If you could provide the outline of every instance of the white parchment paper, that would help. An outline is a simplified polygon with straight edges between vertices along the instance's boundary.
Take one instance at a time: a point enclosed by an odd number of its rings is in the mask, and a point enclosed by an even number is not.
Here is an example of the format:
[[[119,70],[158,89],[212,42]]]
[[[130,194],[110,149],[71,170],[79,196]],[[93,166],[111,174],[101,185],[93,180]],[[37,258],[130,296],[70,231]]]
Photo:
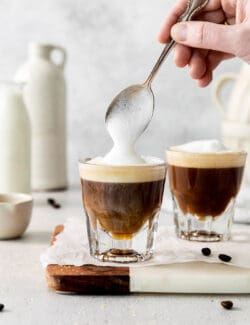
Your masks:
[[[229,264],[241,267],[250,268],[250,226],[246,225],[234,226],[231,240],[227,242],[211,243],[200,243],[183,240],[176,238],[173,226],[166,226],[162,225],[157,232],[155,242],[155,253],[152,259],[144,262],[129,264],[130,267],[137,267],[153,265],[159,265],[197,261],[202,261],[210,263],[224,263],[218,257],[219,253],[229,255],[233,258]],[[76,218],[69,218],[64,225],[64,230],[56,238],[55,243],[46,250],[41,256],[41,262],[44,268],[50,264],[69,265],[80,266],[85,264],[113,266],[118,266],[118,263],[106,263],[100,262],[89,255],[88,241],[85,223],[84,219]],[[202,247],[209,247],[213,253],[208,257],[204,256],[201,252]],[[119,266],[128,266],[128,264],[119,264]]]

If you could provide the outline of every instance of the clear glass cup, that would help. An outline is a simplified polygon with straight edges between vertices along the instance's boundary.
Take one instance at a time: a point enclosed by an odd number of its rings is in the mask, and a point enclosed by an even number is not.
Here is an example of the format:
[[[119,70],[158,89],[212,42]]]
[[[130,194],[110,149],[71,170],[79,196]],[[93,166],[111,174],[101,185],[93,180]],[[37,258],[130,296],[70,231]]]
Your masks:
[[[161,206],[165,180],[166,168],[166,164],[159,160],[161,163],[153,165],[149,164],[133,166],[112,166],[89,163],[89,159],[84,162],[79,161],[79,169],[81,181],[83,205],[87,216],[87,225],[90,253],[94,257],[102,261],[111,262],[127,263],[147,260],[152,256],[153,252],[154,233],[157,227],[157,222],[158,216]]]
[[[195,241],[206,241],[210,242],[224,240],[228,240],[230,235],[235,206],[235,200],[240,188],[245,164],[246,156],[245,152],[202,153],[195,153],[180,151],[177,147],[172,147],[167,150],[167,155],[169,182],[172,195],[174,220],[176,227],[177,236],[184,239]]]

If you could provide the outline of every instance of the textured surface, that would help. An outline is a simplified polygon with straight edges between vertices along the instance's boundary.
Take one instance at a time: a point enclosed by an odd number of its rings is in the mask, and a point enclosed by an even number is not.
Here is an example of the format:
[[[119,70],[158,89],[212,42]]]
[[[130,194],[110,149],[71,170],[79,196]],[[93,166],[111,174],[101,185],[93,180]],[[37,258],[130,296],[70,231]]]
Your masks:
[[[250,297],[242,295],[238,296],[218,295],[146,295],[118,296],[85,296],[59,295],[47,289],[44,273],[39,261],[39,255],[47,246],[50,240],[51,232],[56,225],[64,222],[67,217],[81,215],[81,202],[80,193],[75,190],[70,192],[53,194],[35,194],[35,207],[32,222],[25,236],[20,240],[0,241],[0,302],[6,304],[5,312],[0,313],[0,324],[7,325],[52,325],[56,324],[65,325],[71,324],[76,325],[91,324],[95,325],[112,324],[144,324],[148,325],[157,324],[181,325],[206,324],[245,325],[249,324],[250,312]],[[55,210],[45,203],[48,196],[55,197],[62,205],[62,209]],[[230,299],[234,302],[235,309],[231,311],[225,310],[220,306],[220,301]]]
[[[77,158],[99,155],[104,153],[111,147],[111,141],[105,129],[104,120],[105,111],[115,94],[126,86],[143,81],[147,75],[160,52],[163,47],[156,40],[156,36],[168,9],[173,4],[175,0],[157,0],[153,1],[137,0],[90,0],[45,0],[41,1],[27,0],[0,0],[0,76],[1,80],[11,78],[18,67],[23,64],[27,56],[27,42],[33,41],[51,42],[65,46],[68,52],[68,61],[65,72],[68,84],[69,173],[71,182],[78,179]],[[156,97],[156,108],[153,120],[145,135],[140,139],[139,146],[141,153],[164,156],[164,151],[167,146],[201,138],[219,137],[220,114],[211,99],[211,87],[204,89],[197,88],[196,83],[188,77],[186,69],[182,70],[175,68],[171,56],[163,66],[153,85]],[[236,61],[228,61],[217,72],[236,71],[240,64]]]

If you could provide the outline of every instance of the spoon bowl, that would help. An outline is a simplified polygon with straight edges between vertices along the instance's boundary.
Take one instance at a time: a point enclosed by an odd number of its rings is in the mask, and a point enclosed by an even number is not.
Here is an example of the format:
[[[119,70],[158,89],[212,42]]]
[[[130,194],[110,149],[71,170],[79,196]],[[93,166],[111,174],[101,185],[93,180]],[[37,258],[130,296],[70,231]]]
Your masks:
[[[146,81],[142,84],[134,85],[127,88],[120,92],[112,101],[107,110],[105,119],[107,127],[110,133],[112,120],[116,121],[120,120],[124,120],[124,123],[132,123],[134,136],[139,135],[146,129],[152,118],[154,110],[154,95],[151,86],[154,77],[167,56],[176,44],[176,43],[172,38],[168,44],[166,45]],[[187,8],[184,14],[180,17],[179,21],[189,21],[208,4],[208,0],[191,0],[187,2]],[[121,126],[121,121],[117,124]],[[136,141],[137,137],[133,140]],[[122,133],[123,128],[121,128]]]
[[[111,136],[115,132],[116,136],[123,138],[124,132],[130,131],[130,133],[127,133],[127,141],[129,137],[132,143],[142,134],[147,127],[152,117],[154,109],[154,95],[151,88],[146,84],[137,84],[124,89],[114,98],[109,107],[107,111],[105,119],[107,126],[109,132]],[[130,129],[129,126],[136,121],[137,128]],[[120,119],[120,114],[122,114],[122,119]]]

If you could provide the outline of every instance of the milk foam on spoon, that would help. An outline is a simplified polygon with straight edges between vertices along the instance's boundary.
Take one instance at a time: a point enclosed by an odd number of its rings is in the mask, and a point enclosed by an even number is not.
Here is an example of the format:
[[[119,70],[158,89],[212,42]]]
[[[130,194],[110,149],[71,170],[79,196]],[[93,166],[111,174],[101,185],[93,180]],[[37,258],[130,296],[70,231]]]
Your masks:
[[[150,101],[146,100],[148,95],[146,91],[146,96],[140,92],[139,94],[133,96],[133,101],[128,102],[122,96],[116,104],[118,106],[116,112],[113,112],[106,121],[106,127],[113,141],[113,146],[111,150],[104,158],[104,163],[115,165],[134,165],[147,163],[135,150],[135,143],[143,133],[147,127],[151,118],[152,112]]]
[[[146,162],[143,158],[139,156],[135,149],[133,144],[122,143],[116,142],[110,152],[104,156],[103,161],[103,163],[107,164],[118,165],[132,165],[145,164]]]
[[[104,158],[104,162],[108,164],[123,165],[132,165],[146,163],[141,156],[136,152],[135,147],[135,143],[139,137],[141,133],[137,128],[136,122],[131,121],[130,123],[128,114],[126,112],[123,114],[117,114],[117,117],[113,117],[112,119],[107,122],[107,128],[110,135],[113,141],[113,146],[111,150],[106,154]]]

